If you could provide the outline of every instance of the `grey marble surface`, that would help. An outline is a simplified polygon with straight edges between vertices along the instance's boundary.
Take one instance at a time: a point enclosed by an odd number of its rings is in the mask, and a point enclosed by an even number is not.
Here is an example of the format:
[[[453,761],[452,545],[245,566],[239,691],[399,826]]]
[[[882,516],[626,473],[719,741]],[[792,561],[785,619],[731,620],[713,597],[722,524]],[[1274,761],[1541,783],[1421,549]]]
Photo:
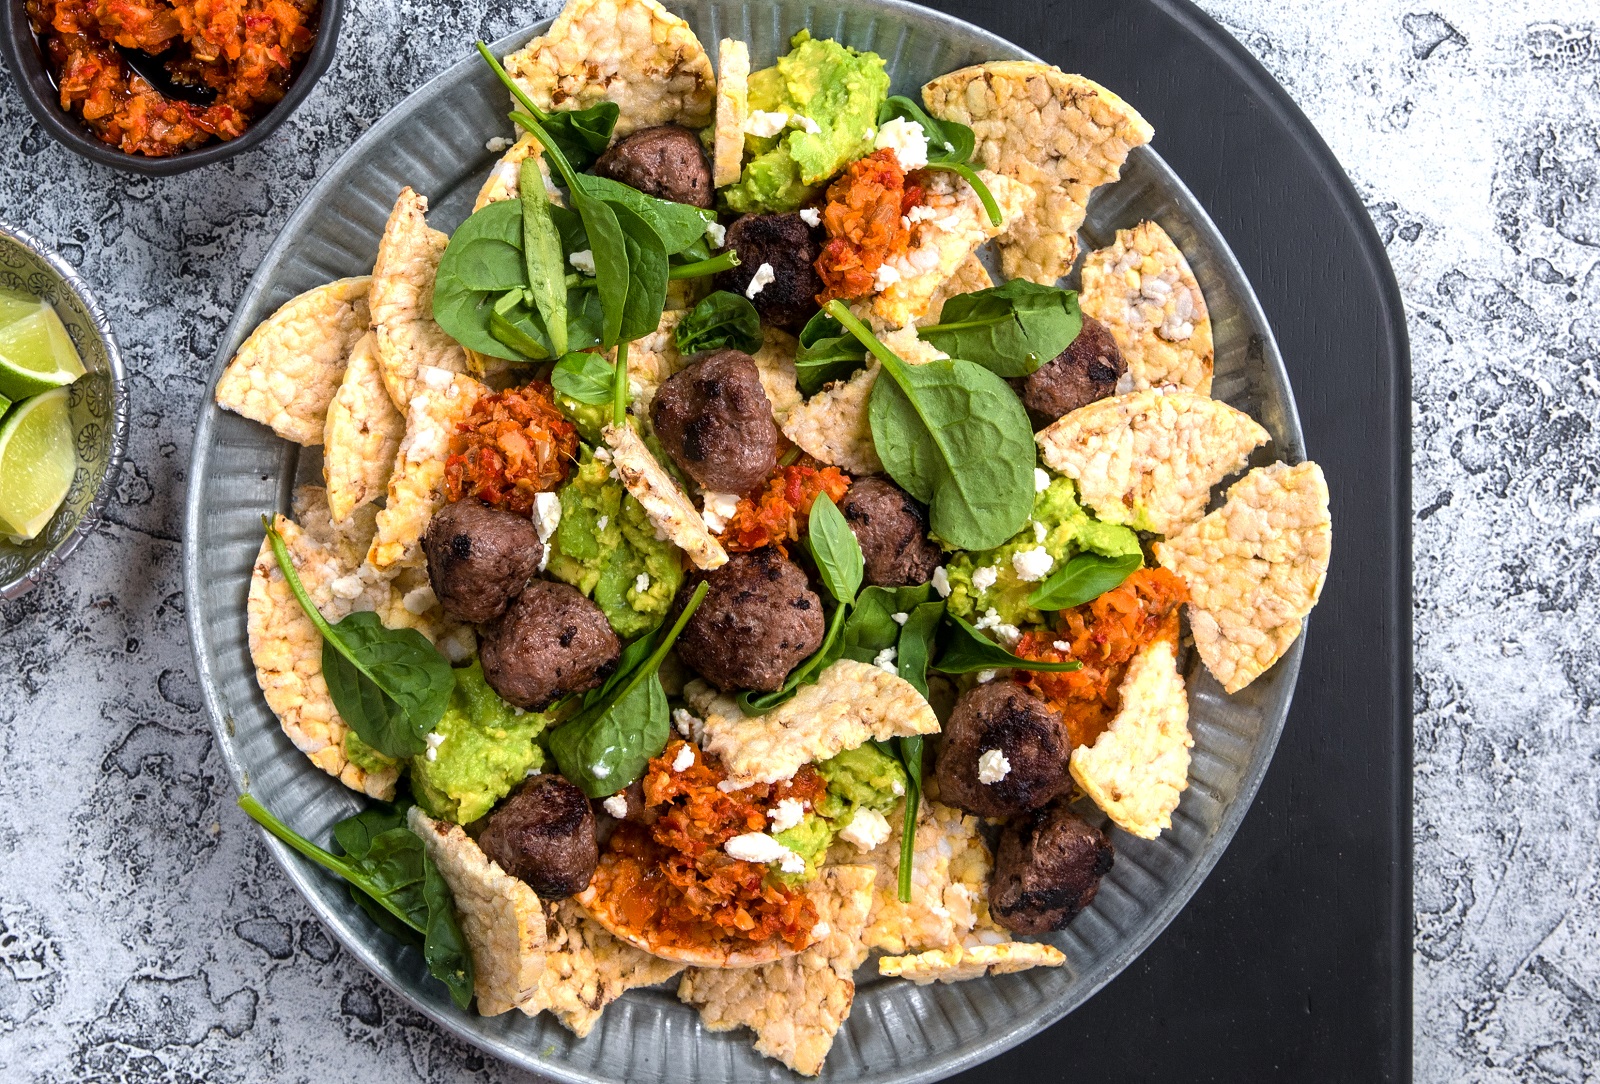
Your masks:
[[[1345,164],[1383,235],[1406,300],[1414,352],[1416,603],[1416,1074],[1418,1081],[1591,1081],[1600,1073],[1600,574],[1593,556],[1600,531],[1600,435],[1600,7],[1571,0],[1332,0],[1302,14],[1277,0],[1204,0],[1204,4],[1282,80]],[[64,573],[0,615],[0,1079],[139,1082],[523,1080],[413,1014],[338,949],[271,862],[234,802],[202,709],[186,637],[178,544],[191,430],[215,343],[258,258],[313,180],[379,115],[480,37],[495,38],[549,8],[492,1],[356,0],[334,67],[296,117],[257,152],[218,169],[171,180],[140,180],[84,164],[44,138],[0,74],[0,213],[52,241],[101,289],[133,375],[130,456],[108,519]]]

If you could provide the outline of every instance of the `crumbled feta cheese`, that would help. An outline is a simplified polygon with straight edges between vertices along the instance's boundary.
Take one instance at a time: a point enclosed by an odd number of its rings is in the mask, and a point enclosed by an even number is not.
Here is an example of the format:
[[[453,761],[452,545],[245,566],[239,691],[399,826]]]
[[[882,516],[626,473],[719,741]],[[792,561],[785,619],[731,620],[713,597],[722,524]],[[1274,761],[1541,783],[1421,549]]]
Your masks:
[[[604,462],[611,462],[612,456],[609,448],[601,447],[596,447],[594,454],[594,459]]]
[[[876,139],[876,129],[872,127],[868,127],[865,132],[864,135],[866,139],[871,140]]]
[[[793,114],[790,118],[790,123],[795,126],[810,134],[820,134],[821,130],[820,125],[813,119],[808,116],[800,114]]]
[[[869,852],[887,840],[891,833],[890,825],[882,813],[863,806],[855,811],[849,823],[839,833],[839,837],[855,845],[860,852]]]
[[[524,779],[529,779],[542,774],[542,770],[538,767],[530,767],[525,773]]]
[[[694,765],[695,759],[693,747],[686,743],[681,745],[671,765],[673,772],[684,772]]]
[[[429,390],[440,393],[450,391],[454,385],[454,373],[450,370],[436,366],[423,366],[420,370],[420,374],[423,385]]]
[[[998,577],[998,569],[993,566],[985,566],[974,570],[971,577],[973,588],[980,594],[986,591],[994,585]]]
[[[1071,652],[1071,646],[1069,642],[1062,640],[1053,641],[1053,646],[1056,650],[1064,652]]]
[[[725,529],[727,521],[735,515],[740,497],[736,494],[705,491],[703,495],[702,519],[712,533],[719,534]]]
[[[541,542],[545,543],[538,570],[543,571],[547,566],[552,548],[550,542],[559,527],[562,509],[559,496],[552,492],[542,492],[534,494],[534,510],[533,521]]]
[[[511,146],[513,141],[503,136],[495,136],[486,141],[485,146],[485,150],[492,153],[501,153]]]
[[[572,266],[583,274],[592,277],[596,275],[596,268],[592,249],[573,251],[568,258]]]
[[[635,591],[642,594],[649,589],[650,583],[650,576],[646,573],[642,572],[636,576],[634,583]]]
[[[726,854],[737,860],[761,864],[769,864],[800,856],[765,832],[748,832],[733,837],[726,841],[723,847]]]
[[[774,280],[775,276],[773,267],[770,263],[764,262],[757,268],[745,292],[748,299],[753,299],[769,284]]]
[[[330,591],[338,598],[349,600],[359,597],[365,589],[365,585],[357,574],[353,573],[333,580],[329,585]]]
[[[898,675],[898,670],[895,662],[897,649],[893,646],[889,646],[878,652],[873,660],[873,664],[889,673]]]
[[[1042,492],[1047,489],[1050,484],[1051,480],[1049,473],[1045,470],[1036,466],[1034,469],[1034,482],[1036,492]]]
[[[477,650],[476,634],[472,626],[464,624],[440,637],[435,645],[448,661],[455,663],[464,662],[475,654]]]
[[[430,584],[423,584],[406,593],[402,599],[403,608],[412,615],[420,615],[433,608],[438,604],[438,600]]]
[[[514,192],[517,188],[519,183],[519,165],[508,161],[499,161],[491,168],[490,183],[501,185]]]
[[[902,169],[908,171],[919,169],[927,165],[928,140],[925,131],[917,122],[900,117],[895,117],[881,125],[874,138],[874,149],[892,149]]]
[[[992,785],[1001,781],[1008,775],[1011,769],[1011,764],[1002,751],[996,747],[984,751],[979,755],[977,777],[981,784]]]
[[[715,221],[711,221],[706,224],[705,234],[712,247],[722,248],[725,243],[726,227]]]
[[[985,684],[994,680],[997,675],[998,671],[991,669],[977,671],[976,680],[979,684]]]
[[[897,779],[891,780],[891,791],[894,796],[898,797],[903,796],[905,792],[905,785]]]
[[[813,227],[819,226],[821,222],[821,218],[820,211],[813,207],[800,209],[799,215],[806,224]]]
[[[438,750],[446,740],[445,736],[435,731],[425,735],[426,747],[425,757],[429,762],[436,761]]]
[[[717,788],[724,793],[733,793],[753,785],[752,781],[738,781],[727,779],[721,781],[717,784]]]
[[[938,213],[935,209],[922,203],[911,208],[905,217],[913,224],[934,218]]]
[[[605,530],[609,524],[609,515],[603,515],[598,518],[596,525],[597,530]]]
[[[779,861],[779,867],[782,872],[787,874],[796,875],[804,873],[806,868],[805,860],[798,854],[791,852]]]
[[[904,612],[891,613],[891,618],[899,625],[904,626],[909,618],[909,614]]]
[[[1008,644],[1013,644],[1020,639],[1020,631],[1017,626],[1005,623],[995,608],[989,607],[974,623],[974,628],[981,630],[992,630],[999,639]]]
[[[703,737],[704,722],[685,708],[675,708],[672,712],[672,721],[678,733],[682,736],[699,744]]]
[[[791,116],[788,112],[774,111],[752,110],[744,126],[745,132],[758,137],[769,138],[777,135],[790,124]]]
[[[1034,521],[1033,524],[1036,543],[1043,543],[1048,534],[1048,528],[1042,522]]]
[[[626,816],[628,809],[628,803],[625,795],[620,793],[606,799],[602,804],[607,813],[618,819],[622,819]]]
[[[935,569],[931,576],[931,583],[941,598],[948,598],[951,592],[951,588],[946,568],[942,566]]]
[[[790,796],[780,801],[768,814],[773,832],[782,832],[800,823],[806,812],[804,802]]]
[[[1033,548],[1022,550],[1014,554],[1012,558],[1013,568],[1020,579],[1025,582],[1035,582],[1044,578],[1050,571],[1054,564],[1054,559],[1042,545]]]
[[[893,266],[886,262],[878,267],[875,277],[874,288],[880,292],[902,281],[902,274]]]

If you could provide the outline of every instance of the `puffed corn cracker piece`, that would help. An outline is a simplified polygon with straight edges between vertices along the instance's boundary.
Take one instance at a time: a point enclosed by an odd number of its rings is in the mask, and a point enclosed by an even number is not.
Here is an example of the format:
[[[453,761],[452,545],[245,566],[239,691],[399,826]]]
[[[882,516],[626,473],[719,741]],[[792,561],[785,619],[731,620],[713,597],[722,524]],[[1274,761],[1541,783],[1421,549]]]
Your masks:
[[[330,514],[335,521],[345,520],[358,509],[367,506],[385,492],[395,455],[406,428],[405,416],[395,408],[386,391],[378,362],[375,333],[368,332],[354,346],[341,384],[327,410],[323,441],[323,471]]]
[[[1169,536],[1202,516],[1212,486],[1244,466],[1252,449],[1269,441],[1269,433],[1246,414],[1226,404],[1195,392],[1145,390],[1103,399],[1073,411],[1035,435],[1046,465],[1077,482],[1083,500],[1101,520]]]
[[[407,813],[408,826],[420,839],[450,889],[472,959],[477,1010],[483,1016],[497,1016],[537,996],[545,962],[546,924],[542,902],[527,884],[505,873],[458,825],[429,818],[415,805]]]
[[[385,385],[395,406],[405,413],[417,392],[416,383],[420,370],[428,366],[458,373],[468,371],[467,352],[433,320],[433,289],[438,266],[449,239],[448,235],[426,226],[427,199],[407,187],[400,191],[378,247],[370,298],[371,320],[377,339],[378,357]]]
[[[709,57],[688,24],[652,0],[570,0],[547,32],[503,59],[506,70],[541,109],[582,109],[608,99],[621,109],[614,133],[619,137],[641,128],[673,122],[698,129],[711,123],[716,84]]]
[[[904,978],[918,985],[959,982],[986,976],[1012,973],[1039,966],[1058,967],[1065,963],[1065,955],[1051,945],[1027,942],[1009,942],[1001,944],[964,947],[959,945],[908,956],[885,956],[878,960],[879,975]]]
[[[759,716],[745,716],[732,696],[718,692],[700,679],[686,685],[684,697],[704,722],[703,750],[721,760],[731,784],[770,783],[790,779],[801,766],[859,746],[868,740],[936,733],[940,725],[931,707],[911,683],[876,666],[842,658],[829,665],[814,684],[802,686],[792,699]]]
[[[346,362],[357,342],[367,333],[369,320],[368,299],[371,277],[361,276],[343,279],[311,289],[289,300],[254,329],[225,369],[214,392],[217,405],[269,426],[278,436],[305,446],[322,444],[326,412],[346,370]]]
[[[944,304],[947,300],[958,295],[991,288],[995,285],[989,272],[975,252],[961,263],[950,277],[938,288],[929,302],[926,312],[916,321],[920,325],[935,324],[939,322]]]
[[[677,483],[655,458],[638,434],[628,425],[610,425],[604,430],[603,437],[611,452],[612,464],[616,475],[630,494],[640,503],[659,534],[686,552],[696,567],[704,570],[715,569],[728,561],[726,552]]]
[[[726,37],[719,42],[718,75],[713,150],[713,185],[719,189],[737,183],[741,174],[745,138],[744,127],[749,114],[748,97],[749,54],[746,42]]]
[[[1327,484],[1320,468],[1313,461],[1291,466],[1281,463],[1253,470],[1229,489],[1225,506],[1154,547],[1158,561],[1185,581],[1189,591],[1188,615],[1195,643],[1203,662],[1229,693],[1238,692],[1277,662],[1300,634],[1304,618],[1316,604],[1328,571],[1332,535]]]
[[[294,520],[306,535],[334,553],[343,572],[358,571],[375,535],[377,509],[366,505],[342,519],[334,520],[325,487],[303,484],[291,493],[291,512]],[[380,576],[370,574],[364,582],[364,589],[372,600],[381,600]],[[340,584],[334,593],[345,600],[354,597],[344,584]]]
[[[881,473],[883,465],[875,449],[868,414],[870,396],[881,365],[874,359],[869,365],[853,374],[848,380],[831,382],[808,400],[793,407],[780,426],[784,435],[821,463],[837,465],[852,474]]]
[[[377,514],[377,534],[366,559],[379,571],[419,565],[423,562],[420,543],[431,519],[445,501],[444,474],[451,436],[457,424],[466,418],[479,396],[489,391],[485,386],[466,374],[426,366],[416,375],[414,396],[408,404],[406,433],[397,450],[389,480],[386,506]]]
[[[536,158],[543,179],[548,200],[556,206],[565,206],[560,192],[555,186],[548,161],[544,158],[541,145],[531,133],[523,133],[505,152],[495,165],[481,187],[474,204],[474,213],[493,202],[518,198],[520,194],[520,164],[531,154]]]
[[[682,964],[657,958],[619,940],[593,921],[572,900],[563,900],[545,907],[546,931],[544,967],[535,996],[517,1007],[531,1017],[546,1009],[579,1038],[588,1036],[606,1006],[629,990],[663,983],[683,970]]]
[[[1178,673],[1173,645],[1163,640],[1154,643],[1132,661],[1119,689],[1120,708],[1110,724],[1091,745],[1074,748],[1068,766],[1075,782],[1117,825],[1140,838],[1152,839],[1171,826],[1171,813],[1177,808],[1182,790],[1187,788],[1187,774],[1193,740],[1187,727],[1188,701],[1182,676]]]
[[[797,338],[775,327],[763,327],[763,346],[751,357],[757,367],[760,381],[765,392],[776,423],[781,427],[790,415],[803,401],[797,385],[797,377],[795,361],[798,347]]]
[[[1005,277],[1021,277],[1050,286],[1069,271],[1078,253],[1077,231],[1085,218],[1087,202],[1094,187],[1117,180],[1130,150],[1151,140],[1155,130],[1120,97],[1090,80],[1037,62],[1007,61],[970,66],[940,77],[923,86],[923,101],[933,117],[963,122],[975,131],[974,163],[1029,185],[1037,194],[1033,206],[998,242]]]
[[[818,906],[819,920],[829,931],[801,953],[772,964],[741,970],[711,970],[692,968],[685,973],[677,989],[681,1001],[697,1006],[706,1029],[719,1032],[746,1026],[756,1033],[755,1050],[806,1076],[818,1074],[836,1034],[851,1010],[855,991],[854,972],[868,954],[859,937],[871,904],[875,871],[870,867],[841,865],[824,868],[818,878],[827,891],[811,894]]]
[[[668,309],[663,311],[656,330],[630,343],[628,350],[628,380],[633,401],[632,412],[637,419],[648,419],[650,405],[659,386],[682,368],[686,362],[677,349],[674,337],[675,329],[687,313],[682,310]],[[616,348],[605,351],[606,359],[615,365]]]
[[[1131,230],[1118,230],[1114,244],[1090,254],[1083,265],[1080,303],[1083,313],[1106,324],[1127,362],[1135,391],[1170,384],[1208,396],[1212,384],[1214,353],[1211,325],[1203,295],[1183,254],[1157,223],[1145,220]]]

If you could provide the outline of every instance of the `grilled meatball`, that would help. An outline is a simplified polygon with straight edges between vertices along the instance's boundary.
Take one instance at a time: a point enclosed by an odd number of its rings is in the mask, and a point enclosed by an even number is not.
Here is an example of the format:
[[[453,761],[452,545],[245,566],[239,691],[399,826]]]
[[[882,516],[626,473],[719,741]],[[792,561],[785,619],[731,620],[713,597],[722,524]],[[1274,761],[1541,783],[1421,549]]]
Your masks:
[[[1018,934],[1035,935],[1061,929],[1093,901],[1101,880],[1114,863],[1114,850],[1106,835],[1073,812],[1063,798],[1045,808],[1016,819],[1003,830],[997,850],[990,895],[990,912],[999,923]]]
[[[491,814],[478,842],[484,853],[510,875],[523,881],[543,900],[563,899],[586,888],[599,862],[594,815],[584,791],[558,775],[544,774],[529,779]]]
[[[433,518],[423,541],[430,584],[446,614],[461,622],[486,623],[500,616],[510,602],[538,570],[544,547],[533,524],[526,518],[469,499],[445,505]]]
[[[867,584],[887,587],[917,585],[927,583],[942,560],[941,549],[927,537],[928,524],[925,512],[909,495],[886,479],[877,475],[856,479],[842,499],[839,507],[861,547],[865,561],[865,580]]]
[[[821,646],[825,623],[820,598],[809,587],[804,572],[772,546],[749,552],[732,554],[727,564],[709,572],[692,574],[681,589],[678,605],[680,609],[701,579],[710,583],[706,597],[685,626],[675,645],[683,661],[723,691],[738,689],[773,691],[781,686],[792,668]]]
[[[596,174],[631,186],[651,196],[707,209],[713,206],[713,188],[711,167],[699,138],[690,130],[673,123],[641,129],[621,138],[604,152],[593,166]]]
[[[1059,714],[1016,682],[994,681],[976,686],[960,698],[944,730],[944,744],[936,766],[941,800],[983,817],[1005,817],[1041,807],[1071,786],[1068,764],[1072,744]],[[995,749],[1009,766],[1002,777],[990,783],[981,782],[982,758]]]
[[[505,700],[524,709],[541,710],[561,697],[596,687],[615,670],[621,646],[600,608],[569,585],[536,579],[508,606],[503,616],[485,630],[479,652],[486,682]]]
[[[749,356],[737,350],[725,349],[702,354],[660,386],[651,404],[651,421],[656,434],[675,463],[704,489],[724,493],[742,494],[760,484],[776,465],[779,433],[756,366]]]
[[[1127,370],[1127,365],[1108,328],[1097,319],[1084,315],[1078,337],[1055,358],[1022,380],[1020,392],[1023,402],[1036,424],[1045,425],[1078,408],[1114,394],[1118,381]]]
[[[818,310],[816,298],[824,286],[813,265],[821,253],[820,231],[808,226],[798,214],[746,214],[727,228],[725,246],[737,251],[741,266],[716,275],[715,288],[744,295],[761,266],[770,264],[773,278],[750,299],[765,323],[797,333]]]

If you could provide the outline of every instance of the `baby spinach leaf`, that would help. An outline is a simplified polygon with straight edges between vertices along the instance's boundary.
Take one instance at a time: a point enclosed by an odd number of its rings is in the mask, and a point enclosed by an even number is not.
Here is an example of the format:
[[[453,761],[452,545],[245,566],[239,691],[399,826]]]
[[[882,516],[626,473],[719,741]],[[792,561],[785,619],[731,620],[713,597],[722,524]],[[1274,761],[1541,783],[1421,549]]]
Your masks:
[[[859,543],[844,516],[825,492],[817,497],[809,514],[807,544],[815,560],[824,585],[838,602],[845,605],[852,604],[860,588],[864,574],[864,559]]]
[[[719,289],[701,300],[690,313],[680,321],[674,331],[674,342],[681,355],[686,356],[707,351],[730,348],[754,355],[762,347],[763,337],[759,314],[751,302],[742,295]]]
[[[685,251],[704,238],[707,225],[715,219],[715,213],[687,204],[659,199],[621,182],[591,175],[581,175],[581,185],[587,195],[627,207],[646,223],[656,234],[665,252],[670,255]]]
[[[983,635],[970,624],[951,613],[946,613],[945,635],[939,660],[932,668],[942,673],[967,673],[985,670],[1009,668],[1036,671],[1073,671],[1082,668],[1078,661],[1046,662],[1021,658]]]
[[[824,309],[810,319],[800,333],[796,358],[797,382],[802,393],[807,396],[813,395],[829,382],[846,378],[864,365],[867,354],[866,348]]]
[[[522,215],[522,238],[529,297],[542,317],[552,357],[567,353],[567,297],[565,261],[559,232],[551,215],[551,208],[541,172],[535,159],[530,156],[520,164],[519,199]]]
[[[659,238],[647,223],[628,206],[618,203],[606,203],[623,233],[625,252],[624,268],[627,279],[627,294],[617,336],[609,345],[640,338],[653,333],[658,328],[665,303],[668,277],[668,260]],[[596,270],[600,269],[600,253],[596,251]]]
[[[975,362],[1001,377],[1025,377],[1069,347],[1082,329],[1076,293],[1018,278],[999,286],[951,297],[945,304],[938,324],[921,329],[918,336],[954,358]]]
[[[511,78],[483,41],[476,41],[475,46],[497,77],[514,96],[527,112],[544,126],[551,140],[576,169],[585,169],[606,150],[621,109],[616,103],[605,101],[581,110],[547,112],[539,108]]]
[[[993,225],[999,226],[1003,220],[998,206],[989,190],[968,164],[975,149],[975,137],[970,127],[955,121],[933,119],[913,99],[897,95],[886,99],[879,109],[878,122],[880,126],[887,121],[899,117],[916,123],[922,127],[928,141],[928,168],[949,170],[963,177],[977,194]]]
[[[276,561],[298,603],[323,637],[322,667],[329,694],[341,716],[361,740],[389,757],[404,758],[420,753],[426,748],[425,735],[432,731],[448,705],[455,683],[450,664],[416,629],[386,629],[374,612],[354,612],[335,625],[329,625],[308,595],[295,570],[282,537],[263,516],[263,524]]]
[[[1028,605],[1041,610],[1061,610],[1071,608],[1092,600],[1122,584],[1128,576],[1143,564],[1142,555],[1137,553],[1111,557],[1085,552],[1077,555],[1062,564],[1029,596]]]
[[[912,684],[925,699],[928,695],[927,670],[932,660],[938,627],[945,611],[943,599],[922,603],[912,608],[898,638],[896,663],[898,675]]]
[[[475,213],[458,227],[440,261],[433,296],[434,319],[450,336],[468,348],[488,355],[515,361],[527,360],[527,356],[501,342],[489,328],[495,301],[508,291],[522,291],[526,285],[526,268],[522,245],[523,218],[519,204],[514,201],[499,201]]]
[[[557,391],[581,403],[592,405],[605,405],[611,403],[613,395],[614,367],[600,355],[589,351],[565,354],[555,365],[551,374],[551,383]]]

